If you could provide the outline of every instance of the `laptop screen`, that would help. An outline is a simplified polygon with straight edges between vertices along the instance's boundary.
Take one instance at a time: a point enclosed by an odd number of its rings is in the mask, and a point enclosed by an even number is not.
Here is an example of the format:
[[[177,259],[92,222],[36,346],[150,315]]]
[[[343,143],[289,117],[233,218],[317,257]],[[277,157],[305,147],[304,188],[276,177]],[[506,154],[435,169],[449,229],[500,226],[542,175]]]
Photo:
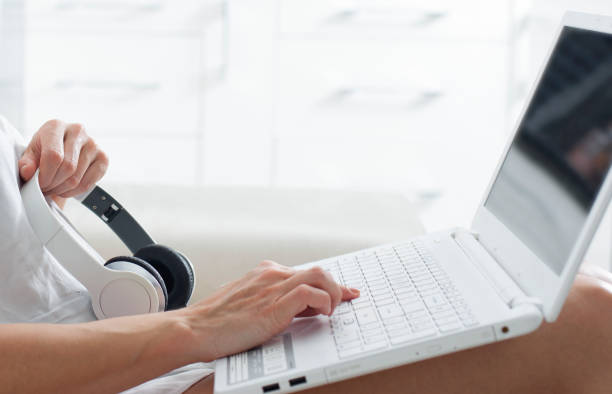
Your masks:
[[[578,28],[565,27],[561,34],[511,146],[484,205],[497,218],[557,274],[561,273],[575,243],[586,221],[589,211],[606,176],[612,159],[612,35]]]

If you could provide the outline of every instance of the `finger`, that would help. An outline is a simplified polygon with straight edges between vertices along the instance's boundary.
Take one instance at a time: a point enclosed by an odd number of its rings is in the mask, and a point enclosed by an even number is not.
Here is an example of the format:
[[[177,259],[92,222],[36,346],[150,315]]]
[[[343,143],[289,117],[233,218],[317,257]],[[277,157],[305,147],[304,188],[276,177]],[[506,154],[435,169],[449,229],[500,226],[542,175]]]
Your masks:
[[[299,271],[286,280],[285,285],[285,289],[288,290],[302,284],[306,284],[323,290],[329,294],[332,301],[331,307],[333,312],[334,308],[342,301],[342,291],[340,287],[333,279],[331,275],[320,267],[316,266],[306,270]]]
[[[45,191],[51,183],[63,160],[64,154],[64,129],[63,122],[56,121],[54,122],[48,122],[39,130],[41,155],[40,156],[40,165],[39,182],[41,190]]]
[[[358,289],[341,286],[342,293],[342,301],[349,301],[359,297],[360,293]],[[307,308],[306,310],[297,315],[297,317],[309,317],[314,316],[318,314],[318,312],[311,309],[312,308]]]
[[[301,313],[309,309],[318,313],[329,315],[332,313],[331,306],[331,299],[328,293],[320,289],[304,284],[300,284],[287,293],[276,301],[276,306],[274,310],[276,322],[283,328],[291,322],[293,318],[297,316]]]
[[[108,167],[108,158],[102,151],[98,151],[96,158],[86,171],[77,187],[59,195],[62,197],[68,198],[80,194],[84,193],[92,188],[102,177],[105,173]]]
[[[303,317],[311,317],[316,316],[321,313],[309,307],[302,312],[295,316],[300,318]]]
[[[48,186],[46,191],[50,191],[54,189],[59,185],[63,183],[74,174],[77,169],[79,161],[79,155],[83,146],[87,140],[87,136],[82,125],[78,124],[70,124],[65,128],[64,141],[64,153],[63,160],[58,169],[54,177]]]
[[[40,153],[35,152],[35,144],[33,141],[27,148],[21,158],[19,159],[18,164],[20,175],[23,181],[27,181],[31,179],[35,172],[38,167],[39,163]]]
[[[99,151],[93,140],[89,139],[82,147],[80,152],[78,155],[78,162],[77,167],[73,174],[53,189],[48,192],[48,194],[57,195],[64,194],[77,188],[80,184],[87,170],[95,160]]]
[[[342,293],[342,301],[348,301],[359,297],[360,296],[360,292],[359,290],[355,288],[351,288],[344,286],[340,286]]]

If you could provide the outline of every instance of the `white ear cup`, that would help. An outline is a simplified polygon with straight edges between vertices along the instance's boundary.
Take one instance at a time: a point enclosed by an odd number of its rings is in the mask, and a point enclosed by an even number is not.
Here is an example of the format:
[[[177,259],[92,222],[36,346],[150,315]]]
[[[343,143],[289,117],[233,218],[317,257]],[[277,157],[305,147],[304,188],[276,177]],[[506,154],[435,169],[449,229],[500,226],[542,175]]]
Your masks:
[[[157,310],[153,310],[153,306],[149,294],[144,286],[131,278],[119,278],[107,283],[100,293],[99,298],[102,311],[106,317],[116,317],[128,315],[165,311],[166,301],[162,288],[156,279],[145,269],[131,262],[119,261],[114,261],[105,265],[106,268],[122,272],[130,272],[145,278],[153,287],[157,296],[158,304]]]

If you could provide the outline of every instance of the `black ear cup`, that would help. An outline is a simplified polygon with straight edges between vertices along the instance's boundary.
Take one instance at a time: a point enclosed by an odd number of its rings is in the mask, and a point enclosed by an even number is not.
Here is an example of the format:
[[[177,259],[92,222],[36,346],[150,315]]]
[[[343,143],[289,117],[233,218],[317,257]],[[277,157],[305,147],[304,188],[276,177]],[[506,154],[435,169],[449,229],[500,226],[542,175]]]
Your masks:
[[[151,265],[146,261],[137,257],[121,256],[116,257],[112,258],[105,263],[105,266],[112,265],[110,264],[118,261],[127,262],[134,264],[142,268],[152,275],[159,284],[163,292],[163,294],[167,305],[168,295],[168,291],[164,280],[158,271]]]
[[[144,247],[137,251],[134,256],[147,262],[161,275],[166,286],[168,295],[167,302],[167,310],[171,310],[185,307],[191,296],[194,285],[194,275],[192,267],[187,258],[178,252],[168,247],[157,244],[153,244]]]

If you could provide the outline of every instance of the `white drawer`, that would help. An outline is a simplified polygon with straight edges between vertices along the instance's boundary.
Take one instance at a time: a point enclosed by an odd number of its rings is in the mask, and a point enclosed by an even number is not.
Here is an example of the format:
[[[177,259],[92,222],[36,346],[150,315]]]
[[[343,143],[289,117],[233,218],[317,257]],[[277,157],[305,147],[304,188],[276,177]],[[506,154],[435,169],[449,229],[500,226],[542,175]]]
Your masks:
[[[162,0],[28,0],[26,12],[29,30],[49,30],[70,31],[79,30],[111,32],[140,31],[193,31],[202,30],[211,21],[222,18],[226,15],[226,0],[184,0],[178,1]]]
[[[510,20],[510,3],[506,0],[493,1],[489,0],[362,0],[279,0],[281,9],[280,14],[280,28],[282,33],[297,34],[318,35],[322,38],[329,39],[329,34],[344,35],[348,37],[376,35],[408,35],[420,38],[432,37],[456,39],[471,38],[489,40],[506,39]]]
[[[191,185],[195,184],[198,167],[198,144],[196,139],[176,137],[170,138],[153,138],[149,136],[142,136],[108,137],[101,134],[93,134],[94,138],[102,149],[109,155],[109,169],[103,181],[118,183],[139,184],[170,184]]]
[[[84,123],[89,129],[106,133],[155,133],[159,134],[194,133],[198,130],[201,110],[199,97],[203,82],[200,60],[199,40],[194,38],[155,37],[151,38],[127,36],[120,40],[109,37],[99,37],[59,35],[31,35],[27,45],[26,80],[26,120],[29,128],[37,127],[47,119],[56,117]]]
[[[279,98],[276,130],[279,135],[380,135],[437,138],[446,140],[461,139],[465,134],[478,135],[503,132],[507,99],[505,91],[507,80],[505,48],[493,45],[477,44],[439,44],[433,47],[427,43],[404,41],[383,44],[346,42],[340,44],[294,40],[282,47],[279,71]]]

